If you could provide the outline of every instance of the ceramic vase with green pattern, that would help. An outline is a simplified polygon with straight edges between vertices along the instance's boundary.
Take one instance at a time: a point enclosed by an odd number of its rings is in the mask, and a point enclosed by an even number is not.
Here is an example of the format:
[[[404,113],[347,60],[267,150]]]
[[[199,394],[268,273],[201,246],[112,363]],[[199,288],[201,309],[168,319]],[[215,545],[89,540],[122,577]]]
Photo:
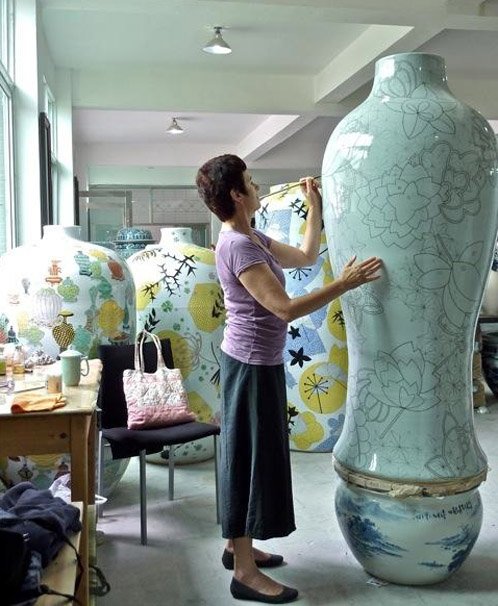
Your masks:
[[[21,246],[0,256],[0,341],[6,342],[10,328],[20,343],[24,345],[27,355],[39,349],[54,358],[70,345],[75,349],[90,357],[96,357],[98,344],[124,344],[135,341],[135,294],[132,277],[124,261],[111,250],[79,239],[80,227],[51,225],[44,227],[43,239],[33,244]]]
[[[377,62],[372,94],[337,126],[327,146],[323,162],[324,220],[334,267],[341,268],[354,253],[362,259],[376,254],[384,260],[382,279],[341,296],[348,338],[349,367],[347,409],[344,430],[334,450],[336,468],[345,481],[336,494],[336,509],[343,533],[360,562],[370,573],[394,582],[423,584],[440,581],[459,568],[471,550],[479,532],[482,512],[477,488],[486,476],[487,462],[476,438],[473,425],[471,362],[477,316],[493,254],[498,214],[496,141],[491,127],[480,114],[457,100],[447,87],[444,60],[434,55],[411,53],[385,57]]]

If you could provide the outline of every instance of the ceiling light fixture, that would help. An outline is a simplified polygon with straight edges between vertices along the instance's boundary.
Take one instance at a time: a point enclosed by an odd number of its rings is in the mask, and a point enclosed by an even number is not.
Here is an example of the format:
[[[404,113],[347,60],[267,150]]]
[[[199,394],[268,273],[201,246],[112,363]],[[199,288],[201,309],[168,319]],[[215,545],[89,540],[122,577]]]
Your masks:
[[[232,52],[231,47],[226,43],[221,34],[221,31],[226,28],[219,26],[214,26],[214,36],[202,49],[204,52],[212,54],[228,54]]]
[[[174,134],[175,135],[184,133],[184,129],[177,123],[177,119],[172,117],[172,121],[169,127],[166,132],[170,134]]]

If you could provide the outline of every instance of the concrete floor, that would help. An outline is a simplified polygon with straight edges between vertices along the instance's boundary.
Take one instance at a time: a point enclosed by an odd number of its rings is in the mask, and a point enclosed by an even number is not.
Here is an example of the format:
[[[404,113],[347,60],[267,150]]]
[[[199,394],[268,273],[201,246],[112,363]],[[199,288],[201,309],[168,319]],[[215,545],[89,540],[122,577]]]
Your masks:
[[[373,603],[383,606],[459,606],[498,606],[498,485],[496,479],[498,464],[498,404],[488,401],[489,414],[475,414],[475,420],[480,442],[489,459],[490,473],[487,481],[481,488],[484,510],[483,529],[470,557],[457,573],[442,584],[424,587],[399,586],[392,584],[376,586],[353,557],[339,530],[333,507],[333,495],[338,479],[331,467],[331,454],[293,453],[292,457],[297,531],[287,538],[268,541],[262,544],[267,550],[284,554],[287,565],[273,571],[273,577],[300,590],[299,604],[303,606],[369,606]],[[241,604],[228,593],[231,573],[223,568],[220,561],[223,545],[215,518],[213,461],[176,468],[176,500],[167,501],[167,467],[148,463],[148,498],[149,546],[141,547],[139,538],[138,465],[134,459],[107,506],[99,528],[105,532],[105,542],[97,549],[98,561],[113,588],[108,595],[97,600],[99,606],[129,605],[146,606],[219,606]]]

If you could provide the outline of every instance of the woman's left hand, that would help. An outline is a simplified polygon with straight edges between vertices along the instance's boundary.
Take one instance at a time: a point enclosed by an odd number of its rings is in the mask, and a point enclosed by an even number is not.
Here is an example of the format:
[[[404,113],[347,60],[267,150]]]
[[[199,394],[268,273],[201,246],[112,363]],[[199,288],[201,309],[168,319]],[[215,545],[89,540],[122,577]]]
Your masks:
[[[301,179],[300,180],[300,184],[301,190],[303,194],[307,199],[310,205],[320,210],[321,210],[322,201],[322,197],[320,191],[319,191],[317,182],[311,177],[306,177]]]

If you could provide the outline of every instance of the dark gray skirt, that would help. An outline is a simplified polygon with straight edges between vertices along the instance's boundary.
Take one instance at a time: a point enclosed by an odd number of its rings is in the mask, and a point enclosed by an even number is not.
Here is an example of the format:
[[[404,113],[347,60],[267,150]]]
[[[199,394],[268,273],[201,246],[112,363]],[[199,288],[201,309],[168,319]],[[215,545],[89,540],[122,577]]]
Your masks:
[[[273,366],[261,366],[242,363],[222,352],[221,357],[221,383],[222,387],[220,459],[221,509],[222,534],[225,539],[247,536],[257,539],[265,539],[286,536],[295,530],[287,417],[286,385],[283,365]]]

